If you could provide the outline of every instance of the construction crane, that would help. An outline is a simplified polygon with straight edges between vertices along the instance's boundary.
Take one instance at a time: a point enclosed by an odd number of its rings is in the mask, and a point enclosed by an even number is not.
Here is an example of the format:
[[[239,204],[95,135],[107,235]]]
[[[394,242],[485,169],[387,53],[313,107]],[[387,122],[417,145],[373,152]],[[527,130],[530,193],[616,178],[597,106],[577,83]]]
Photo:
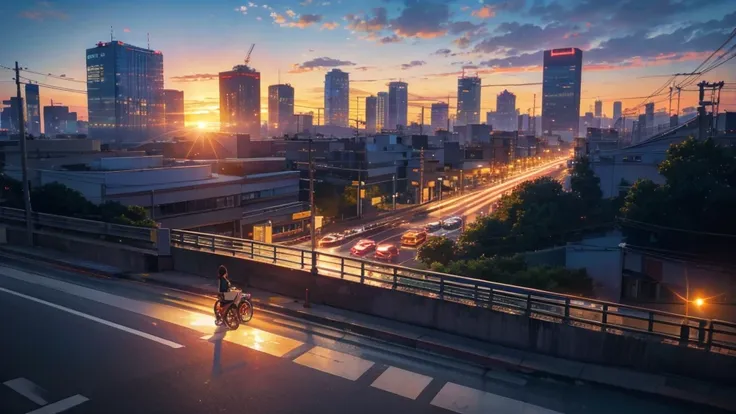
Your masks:
[[[251,57],[251,55],[254,49],[255,45],[255,44],[256,43],[252,44],[245,58],[244,63],[247,67],[249,65]]]

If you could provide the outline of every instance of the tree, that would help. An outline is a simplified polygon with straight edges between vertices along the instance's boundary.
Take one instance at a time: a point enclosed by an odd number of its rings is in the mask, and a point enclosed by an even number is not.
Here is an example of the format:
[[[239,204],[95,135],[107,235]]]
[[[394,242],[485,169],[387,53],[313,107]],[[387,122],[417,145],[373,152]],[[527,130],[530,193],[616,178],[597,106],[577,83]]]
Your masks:
[[[108,201],[100,205],[98,209],[99,215],[102,221],[118,224],[145,227],[156,227],[156,223],[148,217],[146,210],[142,207],[138,206],[125,206],[117,202],[112,201]]]
[[[431,266],[435,263],[446,265],[455,258],[455,244],[449,239],[445,237],[430,237],[418,250],[418,259],[427,265]]]
[[[34,211],[42,213],[81,218],[88,218],[95,213],[95,205],[89,201],[78,191],[72,189],[60,183],[54,182],[35,188],[31,191],[31,201]]]
[[[736,151],[732,148],[719,147],[712,140],[698,141],[691,138],[669,148],[665,160],[660,164],[659,171],[665,179],[665,184],[660,185],[648,180],[640,180],[632,186],[626,196],[620,214],[628,243],[657,246],[668,249],[707,253],[711,255],[728,255],[731,239],[707,234],[712,233],[736,235],[736,217],[732,214],[736,209]]]
[[[585,296],[590,297],[594,296],[593,282],[584,269],[568,269],[561,267],[539,266],[529,267],[521,254],[507,257],[481,257],[476,259],[450,262],[446,267],[436,263],[431,267],[436,271],[459,275],[500,283],[568,294]]]

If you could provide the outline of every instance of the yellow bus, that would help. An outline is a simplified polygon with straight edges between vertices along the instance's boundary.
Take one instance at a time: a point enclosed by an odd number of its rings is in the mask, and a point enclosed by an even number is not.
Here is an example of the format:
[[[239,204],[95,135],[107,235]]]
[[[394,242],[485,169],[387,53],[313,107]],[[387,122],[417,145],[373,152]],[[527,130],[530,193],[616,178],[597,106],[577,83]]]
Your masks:
[[[410,246],[414,247],[418,246],[423,243],[427,240],[427,233],[422,230],[409,230],[402,235],[401,240],[401,245],[406,246]]]

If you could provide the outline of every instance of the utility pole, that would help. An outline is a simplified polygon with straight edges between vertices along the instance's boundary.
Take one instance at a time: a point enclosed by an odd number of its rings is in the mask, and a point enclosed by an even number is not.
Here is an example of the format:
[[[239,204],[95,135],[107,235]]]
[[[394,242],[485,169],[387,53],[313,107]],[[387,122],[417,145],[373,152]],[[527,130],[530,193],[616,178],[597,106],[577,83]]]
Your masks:
[[[531,130],[533,135],[536,137],[536,94],[534,94],[533,99],[533,103],[532,120]]]
[[[25,210],[26,228],[26,241],[29,246],[33,246],[33,229],[31,204],[29,188],[27,160],[27,145],[25,133],[23,106],[23,99],[21,95],[20,69],[17,60],[15,63],[15,77],[17,90],[18,108],[18,114],[21,152],[22,185]]]
[[[392,177],[392,185],[393,183],[392,189],[393,209],[394,210],[396,210],[396,176],[395,173]]]
[[[424,107],[422,107],[421,110],[420,128],[420,135],[423,135],[423,131],[424,113]]]
[[[362,218],[361,217],[362,209],[361,203],[362,205],[361,191],[362,193],[362,181],[361,172],[359,169],[358,174],[358,181],[356,199],[356,211],[358,219]]]
[[[318,115],[317,124],[315,125],[319,126],[321,122],[321,108],[317,108],[318,110]]]
[[[315,198],[314,181],[314,171],[312,147],[313,138],[309,138],[308,147],[309,153],[308,157],[309,165],[309,184],[310,218],[310,228],[311,250],[311,274],[318,274],[317,265],[316,248],[315,209],[315,203],[314,196]]]
[[[420,149],[420,177],[419,189],[420,191],[419,202],[420,206],[423,202],[424,177],[424,166],[425,162],[424,157],[424,148]]]

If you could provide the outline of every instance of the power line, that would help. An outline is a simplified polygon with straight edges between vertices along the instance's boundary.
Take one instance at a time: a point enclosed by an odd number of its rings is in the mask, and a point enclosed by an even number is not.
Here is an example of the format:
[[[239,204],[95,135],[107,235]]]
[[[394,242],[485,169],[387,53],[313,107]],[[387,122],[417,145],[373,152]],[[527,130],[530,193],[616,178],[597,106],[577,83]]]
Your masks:
[[[65,77],[67,76],[62,76],[54,75],[50,73],[43,73],[31,70],[27,68],[22,68],[21,71],[30,73],[42,76],[49,77],[56,79],[68,81],[78,83],[82,83],[86,84],[88,82],[70,78]],[[9,70],[15,70],[5,65],[0,65],[0,69],[1,68]]]

